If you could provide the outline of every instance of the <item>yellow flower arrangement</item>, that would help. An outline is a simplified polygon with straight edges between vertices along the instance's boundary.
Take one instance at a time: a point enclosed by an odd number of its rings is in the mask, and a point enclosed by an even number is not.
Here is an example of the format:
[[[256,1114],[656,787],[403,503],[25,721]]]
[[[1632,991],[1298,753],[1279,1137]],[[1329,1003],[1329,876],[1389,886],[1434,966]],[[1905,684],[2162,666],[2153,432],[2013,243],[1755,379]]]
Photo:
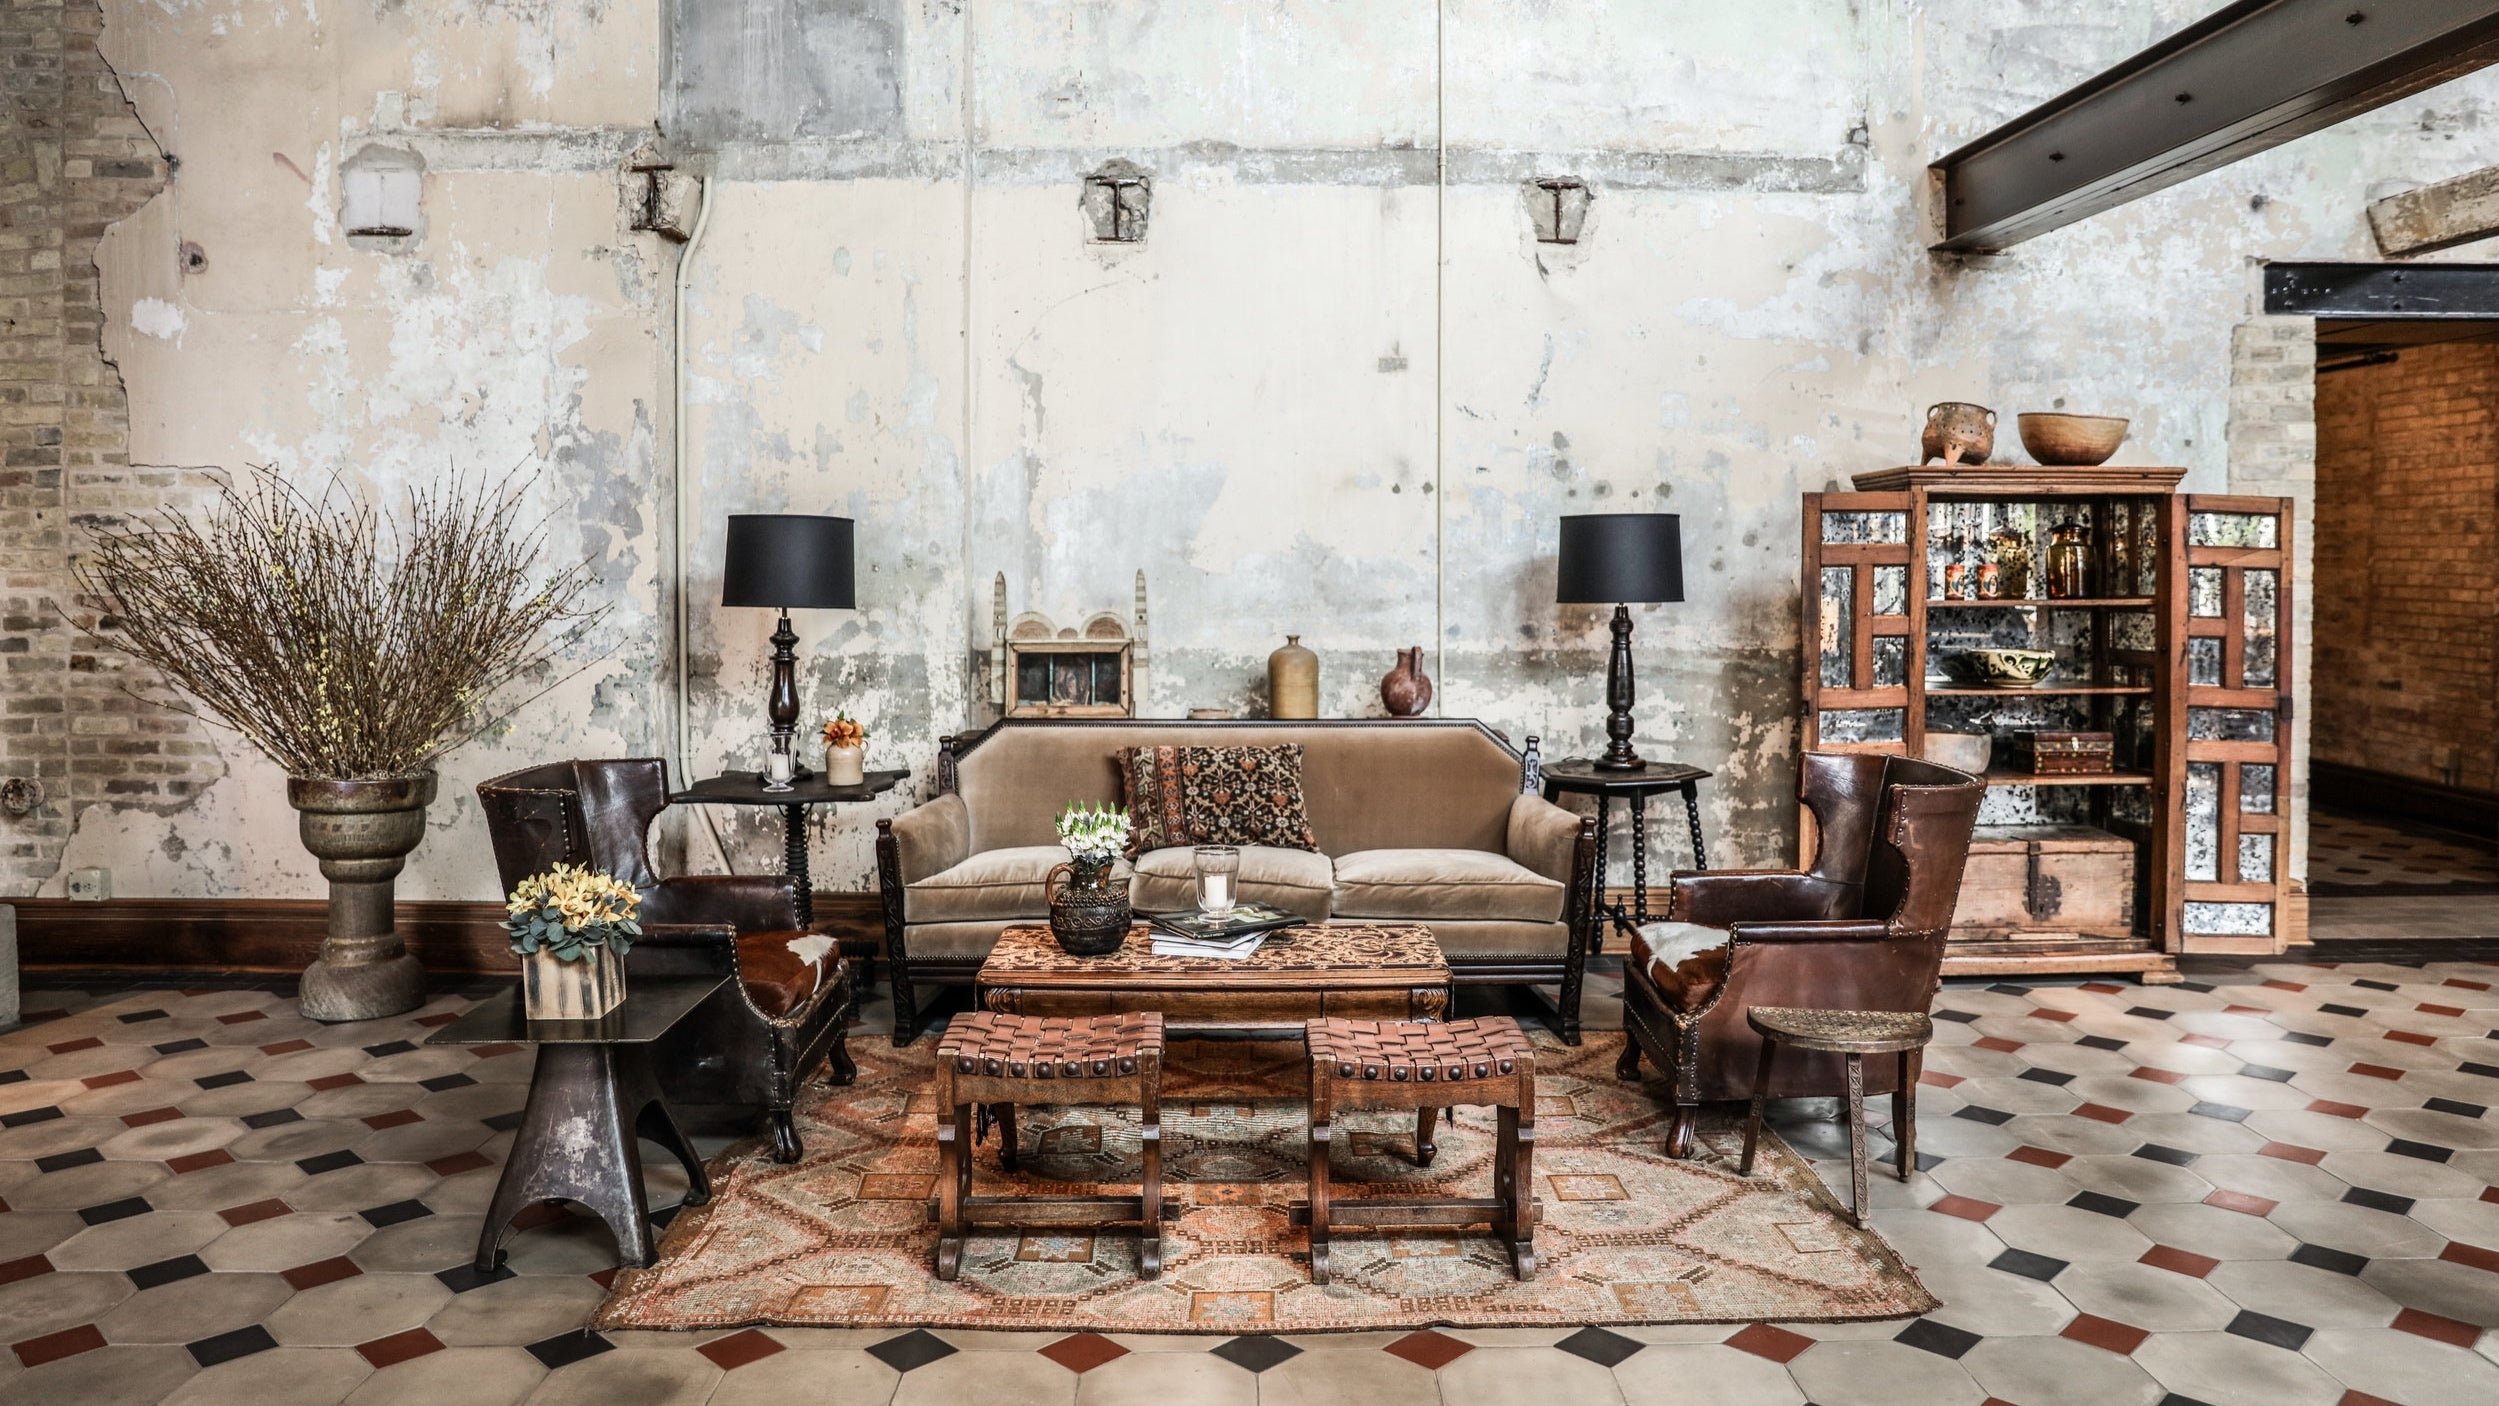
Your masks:
[[[821,738],[824,745],[830,747],[864,747],[867,735],[863,726],[843,712],[826,720],[821,727]]]
[[[506,928],[514,953],[526,956],[545,949],[563,961],[583,960],[591,948],[606,947],[622,956],[642,933],[636,916],[642,896],[629,885],[611,875],[582,866],[557,865],[547,873],[526,878],[508,896]]]

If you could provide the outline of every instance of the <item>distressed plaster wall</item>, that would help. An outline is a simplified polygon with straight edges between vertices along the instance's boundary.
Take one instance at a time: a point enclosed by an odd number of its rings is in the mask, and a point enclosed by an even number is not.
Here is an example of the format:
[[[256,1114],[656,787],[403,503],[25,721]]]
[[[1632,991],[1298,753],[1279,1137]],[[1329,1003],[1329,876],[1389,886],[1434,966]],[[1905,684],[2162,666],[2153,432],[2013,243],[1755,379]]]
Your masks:
[[[976,720],[991,577],[1003,571],[1014,611],[1123,610],[1143,568],[1153,606],[1149,712],[1260,703],[1262,657],[1291,629],[1322,654],[1326,711],[1370,712],[1393,646],[1427,642],[1438,707],[1575,752],[1599,738],[1603,615],[1551,604],[1553,517],[1574,510],[1656,507],[1684,514],[1691,599],[1640,611],[1643,745],[1715,769],[1705,814],[1723,862],[1775,862],[1793,843],[1796,495],[1901,459],[1932,399],[2131,414],[2130,460],[2185,464],[2197,490],[2302,481],[2301,388],[2245,380],[2261,258],[2368,257],[2367,197],[2499,161],[2498,80],[2478,75],[1988,259],[1931,258],[1917,205],[1929,160],[2203,13],[2201,0],[1655,1],[1647,3],[1000,0],[659,0],[301,11],[109,2],[105,50],[182,173],[104,241],[106,343],[131,385],[133,463],[194,467],[256,457],[304,472],[344,463],[381,485],[460,463],[539,462],[572,544],[600,555],[619,605],[591,670],[452,763],[446,794],[519,759],[670,748],[670,246],[621,228],[616,164],[651,125],[712,187],[707,233],[686,272],[689,763],[752,764],[768,615],[716,609],[720,517],[744,509],[841,512],[861,519],[861,611],[801,618],[809,710],[845,704],[874,730],[873,764],[927,767],[936,736]],[[227,745],[228,775],[171,815],[97,805],[79,816],[68,859],[116,865],[124,892],[310,892],[310,876],[266,768]],[[351,248],[334,226],[336,164],[370,140],[424,157],[427,229],[406,253]],[[1113,156],[1153,173],[1153,228],[1141,248],[1085,243],[1077,182]],[[439,808],[409,891],[478,897],[492,891],[481,828],[466,801]],[[1537,246],[1517,183],[1565,173],[1596,191],[1584,243]],[[830,888],[868,883],[868,823],[924,787],[823,826],[817,872]],[[731,862],[763,867],[775,849],[752,818],[720,817]],[[208,250],[204,275],[177,272],[182,239]]]

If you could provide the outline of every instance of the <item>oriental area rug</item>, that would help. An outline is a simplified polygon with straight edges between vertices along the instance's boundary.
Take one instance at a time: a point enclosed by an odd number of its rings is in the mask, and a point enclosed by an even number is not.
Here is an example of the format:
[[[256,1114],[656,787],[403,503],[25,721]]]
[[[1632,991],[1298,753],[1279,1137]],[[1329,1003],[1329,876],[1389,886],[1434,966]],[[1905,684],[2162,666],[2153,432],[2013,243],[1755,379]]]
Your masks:
[[[935,1111],[931,1092],[934,1037],[897,1051],[880,1039],[853,1045],[860,1075],[851,1087],[811,1084],[798,1110],[807,1153],[796,1165],[774,1165],[761,1142],[732,1149],[713,1164],[714,1199],[673,1219],[654,1268],[623,1271],[595,1321],[600,1328],[708,1328],[750,1325],[1208,1332],[1882,1319],[1920,1314],[1939,1305],[1880,1236],[1854,1228],[1803,1160],[1768,1132],[1753,1179],[1735,1175],[1741,1127],[1727,1115],[1702,1121],[1693,1161],[1667,1159],[1659,1104],[1612,1074],[1622,1035],[1592,1032],[1575,1050],[1536,1030],[1540,1093],[1533,1173],[1542,1206],[1536,1278],[1518,1283],[1498,1242],[1482,1231],[1336,1229],[1331,1285],[1309,1283],[1306,1239],[1288,1215],[1305,1190],[1308,1123],[1298,1045],[1176,1040],[1167,1053],[1162,1111],[1166,1208],[1161,1277],[1138,1278],[1133,1230],[974,1230],[955,1283],[934,1278]],[[1002,1171],[995,1132],[979,1148],[974,1193],[1083,1194],[1137,1184],[1139,1140],[1134,1109],[1030,1107],[1020,1110],[1021,1172]],[[1491,1194],[1492,1112],[1464,1107],[1436,1136],[1440,1152],[1427,1170],[1412,1166],[1412,1115],[1349,1113],[1337,1124],[1334,1197]]]

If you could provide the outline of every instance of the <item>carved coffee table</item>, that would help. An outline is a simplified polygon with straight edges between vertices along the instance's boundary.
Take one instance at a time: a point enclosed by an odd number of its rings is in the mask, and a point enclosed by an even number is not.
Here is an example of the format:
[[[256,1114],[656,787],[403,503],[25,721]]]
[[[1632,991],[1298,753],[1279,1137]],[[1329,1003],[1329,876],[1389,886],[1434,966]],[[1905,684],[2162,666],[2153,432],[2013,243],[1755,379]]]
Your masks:
[[[1155,956],[1148,926],[1136,924],[1119,952],[1097,957],[1071,956],[1060,949],[1044,924],[1016,925],[1005,929],[975,979],[975,1006],[994,1012],[1038,1016],[1081,1016],[1158,1010],[1172,1034],[1227,1033],[1301,1039],[1306,1020],[1322,1017],[1376,1020],[1437,1020],[1447,1013],[1452,973],[1428,927],[1422,924],[1341,922],[1298,926],[1274,932],[1254,955],[1240,960]]]

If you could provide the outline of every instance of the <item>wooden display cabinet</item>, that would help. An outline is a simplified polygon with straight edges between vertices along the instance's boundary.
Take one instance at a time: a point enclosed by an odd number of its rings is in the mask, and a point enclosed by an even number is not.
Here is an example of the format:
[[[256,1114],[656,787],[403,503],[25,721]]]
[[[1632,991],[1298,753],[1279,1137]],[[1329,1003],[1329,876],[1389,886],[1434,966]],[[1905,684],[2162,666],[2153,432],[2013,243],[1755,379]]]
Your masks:
[[[2283,844],[2290,708],[2291,501],[2278,498],[2178,494],[2179,468],[1935,467],[1857,475],[1857,492],[1804,494],[1801,604],[1805,749],[1924,755],[1935,732],[1987,732],[1994,738],[1987,800],[1944,970],[1949,974],[2134,973],[2147,982],[2176,981],[2176,957],[2189,953],[2271,954],[2302,934]],[[2030,727],[2115,733],[2115,770],[2104,775],[2038,775],[2012,769],[2008,733]],[[2003,599],[1946,599],[1946,565],[1980,560],[1999,531],[2028,547],[2031,569]],[[1948,675],[1944,667],[1966,649],[1992,646],[2052,649],[2057,661],[2039,687],[1991,687]],[[2069,519],[2088,528],[2091,570],[2087,596],[2049,600],[2044,589],[2050,528]]]

